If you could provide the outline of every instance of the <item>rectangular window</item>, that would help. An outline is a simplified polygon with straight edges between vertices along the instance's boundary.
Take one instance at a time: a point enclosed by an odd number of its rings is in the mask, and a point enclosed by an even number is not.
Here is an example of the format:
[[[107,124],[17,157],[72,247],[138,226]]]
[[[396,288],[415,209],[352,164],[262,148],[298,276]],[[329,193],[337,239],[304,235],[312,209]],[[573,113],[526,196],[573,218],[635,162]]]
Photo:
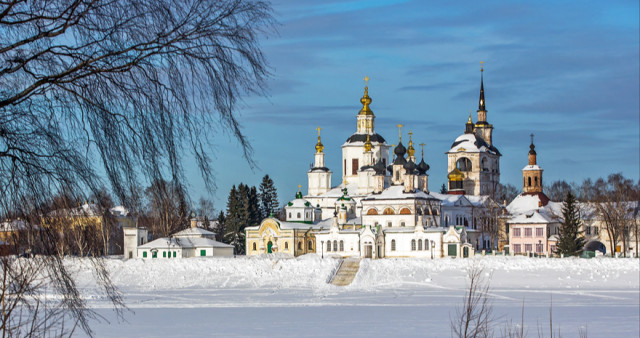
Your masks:
[[[206,250],[202,249],[201,251],[200,249],[200,256],[206,256]]]
[[[143,253],[143,258],[147,258],[147,253],[145,250]]]
[[[521,229],[519,228],[513,228],[513,237],[520,237],[521,235]]]
[[[176,257],[176,252],[173,252],[173,257]]]
[[[513,247],[514,253],[521,253],[521,245],[519,244],[514,244]]]
[[[526,228],[525,227],[524,232],[525,237],[532,237],[532,228]]]
[[[166,258],[166,253],[167,252],[163,251],[163,258]]]
[[[590,226],[586,226],[585,228],[585,232],[587,235],[591,235],[591,228]]]
[[[536,228],[536,237],[542,237],[544,236],[543,232],[544,234],[543,228]]]
[[[599,229],[597,226],[594,226],[593,229],[593,233],[594,235],[598,235]]]
[[[542,253],[543,251],[543,244],[536,244],[536,253]]]
[[[532,244],[525,244],[525,252],[530,253],[528,252],[532,252]]]
[[[359,163],[358,159],[352,159],[352,175],[357,175],[357,172],[359,168]]]

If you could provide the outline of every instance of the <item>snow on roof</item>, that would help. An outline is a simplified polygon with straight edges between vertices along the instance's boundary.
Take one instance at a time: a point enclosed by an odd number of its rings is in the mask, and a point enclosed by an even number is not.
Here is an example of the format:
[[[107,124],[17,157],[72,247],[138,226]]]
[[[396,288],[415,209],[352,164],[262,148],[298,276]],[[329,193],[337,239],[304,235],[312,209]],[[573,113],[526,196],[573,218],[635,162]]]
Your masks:
[[[531,211],[539,208],[542,206],[538,203],[542,201],[541,200],[538,194],[519,194],[506,208],[509,213],[513,215],[517,215]]]
[[[309,201],[305,199],[301,198],[297,198],[292,200],[284,207],[287,208],[308,208],[313,207]]]
[[[518,215],[509,220],[508,223],[520,224],[524,223],[529,224],[533,223],[538,224],[545,224],[554,222],[555,221],[544,213],[541,213],[537,211],[529,211],[529,212]]]
[[[183,238],[179,238],[173,237],[169,238],[163,237],[147,243],[138,247],[140,249],[162,249],[183,248],[181,249],[190,248],[200,248],[204,247],[221,248],[228,248],[233,246],[228,244],[222,243],[209,238],[196,238],[198,237],[190,238],[191,237]]]
[[[409,193],[404,193],[404,186],[398,185],[394,185],[396,186],[391,186],[385,189],[379,194],[372,194],[367,196],[364,200],[382,200],[405,199],[421,199],[436,200],[437,198],[420,190],[416,190],[415,192]]]
[[[340,184],[325,193],[318,196],[308,196],[306,197],[314,198],[323,197],[338,198],[344,195],[342,189],[344,188],[344,184]],[[356,196],[361,197],[365,195],[362,195],[358,194],[358,185],[356,184],[347,184],[347,193],[349,197],[354,197]]]
[[[172,236],[175,237],[212,237],[216,235],[216,233],[197,227],[193,228],[194,227],[189,227],[191,228],[188,228],[173,234]]]
[[[459,151],[472,152],[488,152],[494,154],[500,155],[499,151],[493,146],[489,146],[483,139],[478,137],[472,133],[466,133],[461,135],[455,140],[450,149],[447,153],[454,153]]]
[[[463,201],[461,201],[462,203],[465,200],[471,202],[463,195],[456,195],[444,194],[432,192],[430,192],[430,195],[441,201],[442,206],[455,206],[456,203],[462,199]]]
[[[543,170],[537,165],[529,165],[525,166],[522,170],[524,171],[541,170],[539,171]]]

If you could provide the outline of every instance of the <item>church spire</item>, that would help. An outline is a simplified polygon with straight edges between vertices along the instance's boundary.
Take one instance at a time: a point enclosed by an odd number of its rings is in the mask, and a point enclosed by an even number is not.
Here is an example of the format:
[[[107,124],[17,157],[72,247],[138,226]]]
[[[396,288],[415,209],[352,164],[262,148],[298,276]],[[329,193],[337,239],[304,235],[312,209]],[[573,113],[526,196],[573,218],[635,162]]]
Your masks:
[[[481,84],[479,101],[479,105],[478,112],[482,112],[480,111],[486,112],[485,101],[484,93],[483,80],[483,61],[481,61]],[[481,121],[484,122],[486,121]]]

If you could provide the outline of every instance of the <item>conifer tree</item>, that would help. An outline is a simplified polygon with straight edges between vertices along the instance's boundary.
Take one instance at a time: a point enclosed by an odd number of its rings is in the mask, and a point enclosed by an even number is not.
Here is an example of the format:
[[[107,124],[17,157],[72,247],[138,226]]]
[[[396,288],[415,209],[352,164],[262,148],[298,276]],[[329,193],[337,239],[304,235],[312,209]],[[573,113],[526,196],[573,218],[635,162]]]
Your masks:
[[[445,184],[443,183],[441,187],[440,192],[442,194],[447,194],[447,192],[448,192]]]
[[[260,209],[262,218],[268,217],[278,209],[278,199],[277,192],[272,179],[271,179],[267,173],[263,178],[261,183],[259,187]]]
[[[216,235],[216,240],[220,242],[224,242],[224,235],[226,232],[226,219],[225,215],[223,211],[220,211],[220,212],[217,218],[217,224],[215,229]]]
[[[566,256],[576,256],[580,254],[584,245],[584,239],[580,228],[581,222],[580,222],[578,206],[574,195],[569,191],[566,196],[562,209],[563,221],[559,230],[559,235],[556,250],[556,254],[563,254]]]

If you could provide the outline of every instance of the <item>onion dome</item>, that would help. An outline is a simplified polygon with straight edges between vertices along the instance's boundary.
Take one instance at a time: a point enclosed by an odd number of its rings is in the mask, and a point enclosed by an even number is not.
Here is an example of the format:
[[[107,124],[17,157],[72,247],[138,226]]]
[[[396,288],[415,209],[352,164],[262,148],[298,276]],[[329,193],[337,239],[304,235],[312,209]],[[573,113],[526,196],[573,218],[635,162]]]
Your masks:
[[[321,144],[321,140],[320,136],[318,136],[318,140],[316,145],[315,148],[317,153],[319,153],[323,152],[324,147],[322,143]]]
[[[386,169],[382,161],[382,159],[379,159],[373,168],[375,171],[377,176],[378,175],[384,175],[385,173],[385,169]]]
[[[417,166],[417,170],[418,169],[420,175],[424,175],[429,170],[430,166],[424,162],[424,160],[423,158]]]
[[[530,148],[529,155],[536,155],[535,146],[533,143],[533,133],[532,136],[532,143],[530,144]]]
[[[405,160],[404,156],[406,152],[406,149],[402,144],[400,141],[399,144],[395,147],[394,152],[395,156],[396,154],[396,158],[393,163],[394,164],[402,164],[402,165],[406,163],[406,158]]]
[[[405,163],[403,167],[406,171],[407,174],[413,174],[417,167],[415,163],[410,159],[410,160]]]
[[[400,141],[399,144],[395,147],[394,152],[397,157],[404,157],[404,156],[406,153],[406,149],[402,144]]]
[[[317,153],[319,153],[323,152],[324,147],[322,143],[321,142],[320,132],[321,128],[319,127],[315,129],[318,131],[318,139],[317,143],[315,147]]]
[[[454,168],[447,176],[449,181],[463,181],[464,177],[464,175],[461,171],[456,168]]]
[[[415,150],[413,146],[412,137],[412,133],[411,131],[409,132],[410,140],[408,146],[407,153],[409,157],[413,157],[415,153]]]
[[[362,109],[360,110],[359,115],[374,115],[372,111],[369,106],[371,104],[372,100],[368,95],[368,86],[365,86],[365,91],[363,96],[360,101],[363,105]],[[368,77],[364,79],[368,80]]]
[[[372,148],[372,143],[370,142],[370,138],[369,134],[367,134],[367,138],[365,144],[364,143],[364,148],[366,152],[370,152]]]

